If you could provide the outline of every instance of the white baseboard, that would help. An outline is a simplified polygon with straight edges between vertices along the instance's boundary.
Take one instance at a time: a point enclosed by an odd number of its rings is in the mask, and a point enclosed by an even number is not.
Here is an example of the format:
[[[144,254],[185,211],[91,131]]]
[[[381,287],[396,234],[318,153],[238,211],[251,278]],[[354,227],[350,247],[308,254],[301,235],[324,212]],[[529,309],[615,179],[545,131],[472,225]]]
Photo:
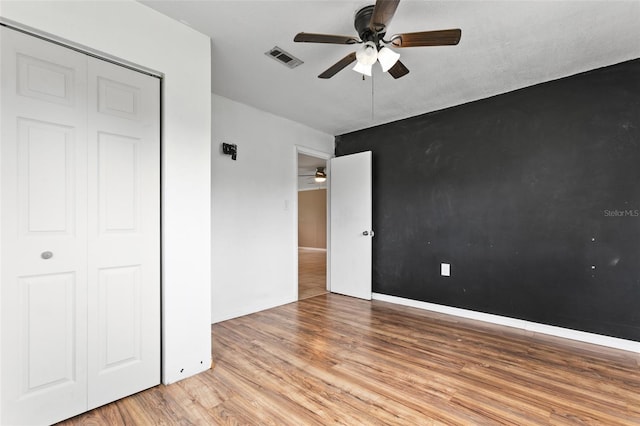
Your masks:
[[[441,305],[377,293],[372,293],[372,299],[426,310],[494,324],[502,325],[533,332],[589,343],[632,352],[640,353],[640,342],[633,341],[553,326],[517,319],[458,308]]]
[[[265,300],[260,300],[253,303],[249,301],[241,306],[229,310],[221,309],[213,309],[211,321],[211,324],[214,324],[243,316],[291,303],[297,301],[297,293],[295,296],[281,297]]]
[[[308,247],[299,247],[297,248],[301,250],[316,251],[325,251],[326,253],[327,249],[326,248],[322,248]]]

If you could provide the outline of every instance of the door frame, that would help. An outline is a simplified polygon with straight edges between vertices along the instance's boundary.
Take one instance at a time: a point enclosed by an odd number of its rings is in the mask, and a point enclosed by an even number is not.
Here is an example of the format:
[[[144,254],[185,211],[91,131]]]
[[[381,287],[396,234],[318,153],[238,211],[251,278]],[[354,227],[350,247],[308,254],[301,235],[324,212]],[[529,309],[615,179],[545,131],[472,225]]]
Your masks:
[[[330,160],[335,156],[331,153],[328,153],[300,145],[294,145],[294,156],[293,160],[295,175],[295,202],[293,207],[294,211],[293,230],[295,236],[294,240],[293,255],[293,280],[294,286],[293,293],[297,302],[299,296],[298,292],[299,284],[299,264],[298,247],[299,243],[298,228],[298,154],[302,154],[324,160],[326,165],[326,172],[328,176],[326,192],[326,253],[326,288],[327,292],[331,292],[330,275],[331,244],[330,237],[331,222],[330,211],[330,203],[331,179]]]

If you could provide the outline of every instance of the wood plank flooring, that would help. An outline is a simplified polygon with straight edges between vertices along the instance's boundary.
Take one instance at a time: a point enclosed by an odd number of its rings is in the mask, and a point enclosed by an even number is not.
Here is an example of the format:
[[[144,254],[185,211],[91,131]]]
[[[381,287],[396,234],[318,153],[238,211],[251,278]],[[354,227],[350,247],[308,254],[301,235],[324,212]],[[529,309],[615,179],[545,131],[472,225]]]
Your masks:
[[[636,425],[640,424],[640,355],[448,316],[376,301],[370,302],[332,294],[327,294],[213,325],[212,329],[214,369],[168,386],[159,386],[61,423],[67,425],[105,424],[114,425],[154,424],[240,425],[496,425]]]
[[[298,299],[301,300],[311,297],[327,293],[326,288],[326,251],[298,248]]]

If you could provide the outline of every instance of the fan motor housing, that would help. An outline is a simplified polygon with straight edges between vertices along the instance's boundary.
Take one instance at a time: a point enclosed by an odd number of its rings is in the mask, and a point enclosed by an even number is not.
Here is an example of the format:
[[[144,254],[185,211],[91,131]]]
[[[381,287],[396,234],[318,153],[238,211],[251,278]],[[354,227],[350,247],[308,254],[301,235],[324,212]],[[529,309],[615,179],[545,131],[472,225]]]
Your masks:
[[[373,31],[370,27],[371,17],[373,13],[374,9],[374,5],[370,5],[362,8],[357,11],[355,15],[354,22],[354,26],[360,38],[363,42],[372,41],[377,44],[378,40],[382,39],[384,35],[384,31],[377,33]]]

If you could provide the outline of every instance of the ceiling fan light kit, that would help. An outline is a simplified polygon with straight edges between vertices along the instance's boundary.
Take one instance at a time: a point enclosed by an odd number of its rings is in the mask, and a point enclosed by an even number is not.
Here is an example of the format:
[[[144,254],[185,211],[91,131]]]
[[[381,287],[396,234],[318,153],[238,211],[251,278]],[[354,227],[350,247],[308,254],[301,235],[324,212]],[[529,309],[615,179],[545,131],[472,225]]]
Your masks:
[[[378,47],[372,41],[368,41],[362,44],[364,45],[356,52],[357,63],[353,68],[353,70],[367,76],[371,76],[372,72],[372,67],[376,62],[380,63],[383,72],[387,72],[398,60],[401,55],[384,46],[378,49]]]
[[[317,167],[315,173],[312,175],[297,175],[300,177],[306,177],[304,176],[311,178],[312,176],[315,182],[316,183],[322,183],[326,181],[327,179],[327,175],[325,171],[325,167]]]
[[[386,28],[394,15],[400,0],[377,0],[375,4],[361,8],[355,13],[354,25],[359,37],[339,35],[307,33],[303,32],[297,34],[294,39],[295,42],[323,43],[349,45],[354,44],[364,44],[358,50],[347,55],[322,73],[318,77],[324,79],[330,78],[340,71],[354,62],[358,61],[352,70],[371,77],[372,67],[375,62],[379,62],[383,71],[389,73],[395,80],[409,73],[408,68],[398,60],[400,55],[384,45],[391,45],[397,48],[454,45],[458,44],[461,37],[461,29],[454,29],[395,34],[389,40],[385,40]]]
[[[315,174],[314,179],[316,183],[322,183],[326,181],[327,177],[325,170],[324,172],[324,167],[318,167]]]

